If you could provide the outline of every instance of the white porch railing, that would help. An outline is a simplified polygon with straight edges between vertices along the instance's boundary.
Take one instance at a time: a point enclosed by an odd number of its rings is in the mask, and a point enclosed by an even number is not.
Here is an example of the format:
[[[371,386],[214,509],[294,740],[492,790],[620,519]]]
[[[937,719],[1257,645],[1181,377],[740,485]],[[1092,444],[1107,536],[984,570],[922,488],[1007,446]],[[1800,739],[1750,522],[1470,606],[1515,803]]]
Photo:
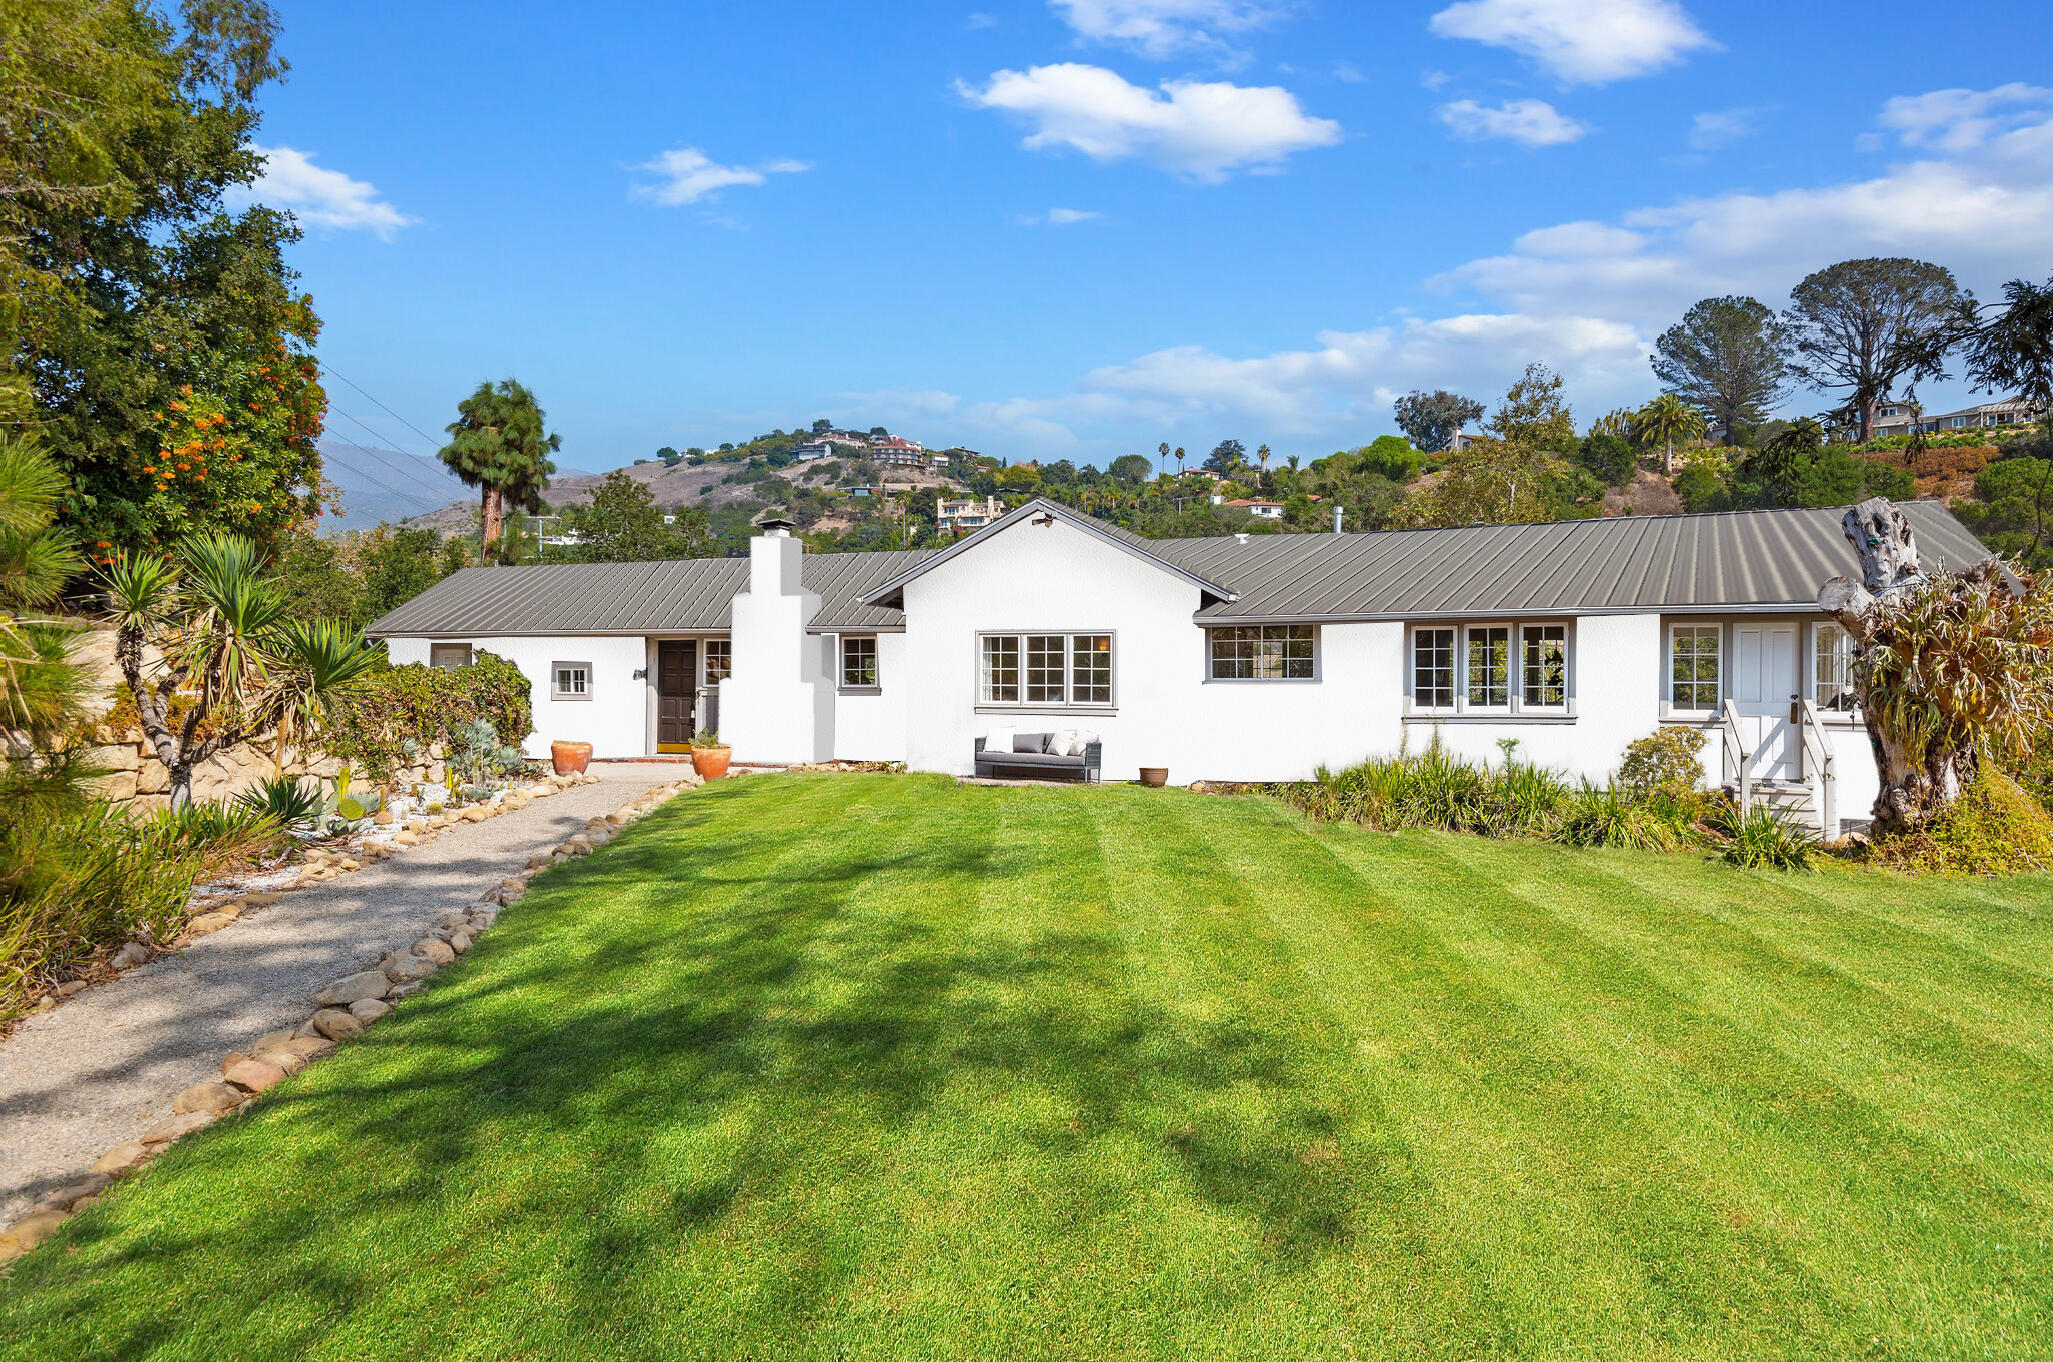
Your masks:
[[[1810,698],[1800,700],[1799,713],[1803,758],[1803,776],[1810,785],[1815,808],[1819,818],[1821,835],[1829,839],[1837,836],[1835,757],[1830,739],[1815,705]]]
[[[1739,811],[1743,818],[1748,812],[1751,804],[1751,755],[1742,737],[1741,718],[1735,702],[1730,698],[1726,698],[1721,709],[1721,726],[1725,769],[1734,787]]]

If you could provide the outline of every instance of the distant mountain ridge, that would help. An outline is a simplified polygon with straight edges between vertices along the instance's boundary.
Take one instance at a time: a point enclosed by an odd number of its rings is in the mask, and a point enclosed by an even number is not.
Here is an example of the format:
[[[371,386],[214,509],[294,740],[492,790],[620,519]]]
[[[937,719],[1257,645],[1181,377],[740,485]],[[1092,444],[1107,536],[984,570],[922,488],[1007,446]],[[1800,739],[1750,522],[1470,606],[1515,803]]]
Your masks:
[[[328,438],[320,441],[324,476],[339,495],[340,506],[321,517],[318,530],[325,535],[371,529],[380,524],[444,518],[469,514],[479,495],[447,471],[439,459]],[[561,468],[552,480],[552,489],[557,480],[598,479],[583,469]]]

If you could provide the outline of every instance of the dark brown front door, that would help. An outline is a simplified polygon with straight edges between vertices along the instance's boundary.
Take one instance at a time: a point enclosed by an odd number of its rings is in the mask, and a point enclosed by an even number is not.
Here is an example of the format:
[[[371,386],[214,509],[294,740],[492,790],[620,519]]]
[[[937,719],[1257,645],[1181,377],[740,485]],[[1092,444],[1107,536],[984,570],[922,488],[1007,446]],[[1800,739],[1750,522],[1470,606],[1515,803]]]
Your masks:
[[[693,737],[698,644],[696,640],[659,640],[658,645],[657,687],[658,695],[657,750],[684,750]]]

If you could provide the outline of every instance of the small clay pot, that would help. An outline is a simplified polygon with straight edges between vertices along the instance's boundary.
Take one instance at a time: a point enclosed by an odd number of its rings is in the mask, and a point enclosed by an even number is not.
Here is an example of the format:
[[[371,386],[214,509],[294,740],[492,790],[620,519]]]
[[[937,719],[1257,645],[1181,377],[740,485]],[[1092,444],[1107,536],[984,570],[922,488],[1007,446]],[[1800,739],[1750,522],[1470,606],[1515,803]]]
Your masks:
[[[702,779],[710,781],[721,778],[727,773],[731,759],[731,748],[724,746],[695,747],[692,752],[692,762],[694,770]]]
[[[1141,767],[1139,771],[1139,781],[1143,786],[1151,788],[1162,788],[1166,786],[1168,775],[1168,769],[1161,767]]]
[[[551,754],[554,771],[558,775],[580,774],[585,772],[593,752],[593,746],[590,742],[552,741]]]

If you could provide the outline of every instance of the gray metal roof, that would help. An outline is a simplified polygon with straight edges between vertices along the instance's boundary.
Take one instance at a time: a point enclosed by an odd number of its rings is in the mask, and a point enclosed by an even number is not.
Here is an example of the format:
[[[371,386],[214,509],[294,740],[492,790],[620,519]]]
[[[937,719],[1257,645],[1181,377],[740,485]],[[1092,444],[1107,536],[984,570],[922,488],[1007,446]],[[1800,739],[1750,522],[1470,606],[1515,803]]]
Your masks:
[[[1653,611],[1702,612],[1814,608],[1819,586],[1835,575],[1858,576],[1860,566],[1840,527],[1845,508],[1656,516],[1355,534],[1272,534],[1150,541],[1063,507],[1058,514],[1200,586],[1211,599],[1196,614],[1205,623]],[[732,597],[747,586],[748,561],[734,559],[464,569],[372,623],[373,636],[641,634],[727,630]],[[1035,501],[947,549],[806,555],[803,582],[823,600],[810,628],[817,632],[902,629],[905,617],[895,605],[877,604],[913,575],[1048,503]],[[1984,546],[1937,501],[1903,502],[1927,568],[1963,568],[1990,556]]]
[[[1833,575],[1859,576],[1859,563],[1840,526],[1845,508],[1653,516],[1339,535],[1275,535],[1159,541],[1157,549],[1189,570],[1233,583],[1240,598],[1200,609],[1200,621],[1359,619],[1529,613],[1678,612],[1814,608],[1818,590]],[[1927,568],[1961,568],[1989,557],[1987,549],[1937,501],[1902,503]]]
[[[970,551],[985,539],[1030,516],[1048,516],[1100,538],[1153,565],[1180,576],[1214,596],[1231,600],[1234,589],[1181,565],[1162,551],[1164,545],[1183,541],[1149,539],[1124,528],[1044,498],[1037,497],[946,548],[935,552],[874,585],[866,597],[871,602],[903,601],[899,593],[905,584],[960,553]]]
[[[749,561],[743,557],[654,562],[475,567],[461,570],[373,622],[367,631],[373,636],[588,635],[720,631],[730,628],[731,599],[748,586]],[[904,627],[901,610],[864,604],[862,599],[876,583],[933,554],[932,549],[805,556],[803,584],[823,598],[812,629],[891,630]]]

